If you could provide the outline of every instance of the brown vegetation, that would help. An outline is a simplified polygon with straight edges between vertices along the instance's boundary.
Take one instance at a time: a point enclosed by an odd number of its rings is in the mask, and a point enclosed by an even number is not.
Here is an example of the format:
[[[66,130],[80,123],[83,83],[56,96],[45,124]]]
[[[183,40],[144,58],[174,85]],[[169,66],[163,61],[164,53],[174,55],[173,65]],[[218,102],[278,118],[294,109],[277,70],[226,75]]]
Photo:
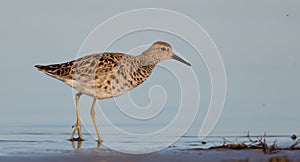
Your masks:
[[[267,144],[266,139],[266,134],[265,132],[263,137],[251,137],[248,131],[246,138],[247,136],[248,141],[242,142],[232,142],[224,138],[223,139],[223,144],[219,146],[215,146],[208,148],[209,150],[214,149],[232,149],[236,150],[251,149],[255,149],[262,150],[263,153],[268,154],[276,153],[280,150],[300,150],[300,146],[299,148],[298,145],[300,142],[300,138],[293,144],[288,148],[279,148],[276,143],[277,143],[277,140],[273,140],[275,141],[270,145]],[[193,150],[205,150],[201,148],[200,148],[196,148]]]

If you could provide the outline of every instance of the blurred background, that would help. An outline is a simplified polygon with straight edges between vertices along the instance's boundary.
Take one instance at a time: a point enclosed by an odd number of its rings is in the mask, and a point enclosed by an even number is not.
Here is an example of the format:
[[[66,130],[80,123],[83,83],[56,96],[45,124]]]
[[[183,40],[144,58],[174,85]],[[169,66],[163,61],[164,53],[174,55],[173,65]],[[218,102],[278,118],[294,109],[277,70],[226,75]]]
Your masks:
[[[219,121],[212,134],[242,134],[248,131],[261,134],[265,131],[271,134],[285,134],[300,133],[299,103],[300,89],[300,56],[299,52],[300,28],[300,2],[295,0],[282,1],[278,0],[246,1],[233,0],[225,1],[160,1],[156,0],[148,1],[44,1],[32,0],[22,1],[12,0],[0,2],[0,50],[1,58],[0,71],[1,75],[0,94],[1,105],[0,110],[0,128],[10,127],[15,128],[38,126],[64,126],[71,127],[75,122],[74,96],[70,87],[39,72],[33,66],[37,64],[45,64],[66,62],[77,57],[78,50],[89,33],[102,22],[115,15],[129,10],[141,8],[163,8],[173,10],[192,18],[204,28],[215,42],[221,54],[227,75],[227,96],[223,112]],[[184,58],[190,62],[199,82],[199,88],[201,92],[199,111],[193,124],[187,133],[189,135],[197,135],[202,123],[210,101],[210,79],[202,59],[195,56],[195,51],[185,42],[169,34],[147,31],[132,33],[110,47],[109,51],[128,53],[138,45],[148,45],[158,40],[168,41]],[[173,75],[162,67],[158,67],[146,82],[130,93],[133,101],[142,107],[149,104],[148,90],[154,85],[160,85],[164,87],[167,95],[166,108],[163,113],[168,114],[159,116],[156,121],[144,121],[143,129],[151,131],[155,124],[162,126],[171,121],[178,109],[180,94],[180,89]],[[114,103],[114,99],[107,99],[98,102],[103,110],[116,125],[123,126],[132,122],[141,122],[126,119]],[[80,109],[89,112],[88,107]],[[171,62],[180,66],[184,66],[176,62]],[[165,61],[162,65],[169,63]]]

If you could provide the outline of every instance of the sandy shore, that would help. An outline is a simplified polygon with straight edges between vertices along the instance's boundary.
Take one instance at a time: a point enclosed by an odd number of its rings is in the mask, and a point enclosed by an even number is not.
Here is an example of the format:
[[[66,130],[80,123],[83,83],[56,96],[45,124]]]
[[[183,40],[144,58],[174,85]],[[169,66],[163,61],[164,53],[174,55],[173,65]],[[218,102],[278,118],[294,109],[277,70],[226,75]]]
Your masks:
[[[272,161],[276,162],[295,161],[300,161],[300,150],[290,151],[284,150],[274,154],[270,154],[266,155],[259,151],[255,150],[190,150],[166,150],[154,153],[139,155],[126,154],[108,150],[103,150],[91,149],[93,150],[75,151],[70,151],[58,153],[57,152],[38,154],[33,153],[25,155],[15,156],[4,156],[0,157],[0,161],[3,162],[56,162],[60,161],[69,162],[121,162],[119,161],[133,162],[146,161],[144,162],[163,161],[175,161],[179,162],[196,161],[200,162],[213,161],[220,161],[224,162],[229,161]]]

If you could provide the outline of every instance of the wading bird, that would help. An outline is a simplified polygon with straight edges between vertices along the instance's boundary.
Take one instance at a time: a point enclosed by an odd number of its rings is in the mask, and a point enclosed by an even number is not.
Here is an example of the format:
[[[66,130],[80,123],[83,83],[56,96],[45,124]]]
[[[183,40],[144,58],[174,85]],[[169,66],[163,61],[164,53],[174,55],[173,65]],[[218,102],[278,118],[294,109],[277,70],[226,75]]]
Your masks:
[[[192,65],[173,53],[172,48],[168,43],[160,41],[154,43],[146,50],[139,55],[136,56],[122,53],[104,53],[88,55],[75,60],[64,63],[47,65],[46,66],[40,65],[35,65],[36,68],[46,74],[63,82],[77,90],[79,92],[75,95],[76,113],[76,120],[70,141],[80,141],[84,140],[82,136],[81,129],[79,111],[79,97],[83,94],[93,97],[92,105],[90,110],[90,114],[98,136],[98,143],[101,143],[102,141],[95,117],[95,112],[94,110],[96,99],[103,99],[118,96],[136,87],[145,81],[151,74],[155,66],[160,62],[166,59],[174,59],[190,66]],[[78,138],[73,137],[77,130]]]

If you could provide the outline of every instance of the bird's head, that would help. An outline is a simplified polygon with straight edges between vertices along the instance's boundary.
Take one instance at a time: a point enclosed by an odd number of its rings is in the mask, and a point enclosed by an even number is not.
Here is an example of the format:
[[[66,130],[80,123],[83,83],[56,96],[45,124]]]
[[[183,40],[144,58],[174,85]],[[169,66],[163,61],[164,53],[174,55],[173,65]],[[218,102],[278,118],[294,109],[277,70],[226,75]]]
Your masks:
[[[174,59],[189,66],[191,66],[192,65],[178,56],[174,54],[172,48],[168,43],[160,41],[156,41],[158,42],[153,43],[144,53],[149,56],[147,57],[157,61],[158,62],[162,61],[166,59]]]

